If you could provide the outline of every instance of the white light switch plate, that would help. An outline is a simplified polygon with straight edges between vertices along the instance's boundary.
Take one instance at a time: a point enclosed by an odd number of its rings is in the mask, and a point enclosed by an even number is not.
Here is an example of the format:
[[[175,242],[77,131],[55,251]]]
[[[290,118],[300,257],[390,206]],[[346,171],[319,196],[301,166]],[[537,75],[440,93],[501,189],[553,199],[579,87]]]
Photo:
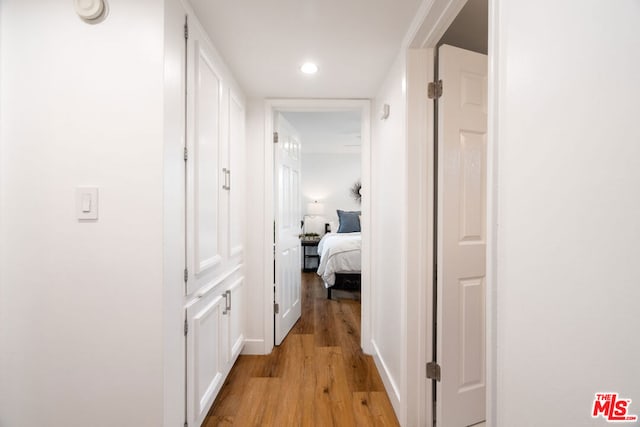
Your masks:
[[[76,211],[77,219],[84,220],[98,220],[98,188],[94,187],[76,187]]]

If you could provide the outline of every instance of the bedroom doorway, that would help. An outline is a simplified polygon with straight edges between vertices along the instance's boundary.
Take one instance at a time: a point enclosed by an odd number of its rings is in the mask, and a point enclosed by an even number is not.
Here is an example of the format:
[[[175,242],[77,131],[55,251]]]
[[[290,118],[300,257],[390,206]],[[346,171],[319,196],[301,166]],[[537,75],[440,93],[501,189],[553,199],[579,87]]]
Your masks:
[[[280,345],[301,315],[303,286],[338,286],[346,280],[359,287],[361,304],[361,346],[366,353],[370,328],[369,255],[369,206],[368,191],[370,179],[369,141],[370,137],[369,101],[341,100],[268,100],[266,111],[267,150],[265,170],[265,217],[272,232],[266,241],[270,241],[266,275],[273,309],[266,312],[265,323],[273,325],[274,345]],[[323,250],[333,256],[321,257]],[[335,249],[334,242],[339,241],[341,246]]]

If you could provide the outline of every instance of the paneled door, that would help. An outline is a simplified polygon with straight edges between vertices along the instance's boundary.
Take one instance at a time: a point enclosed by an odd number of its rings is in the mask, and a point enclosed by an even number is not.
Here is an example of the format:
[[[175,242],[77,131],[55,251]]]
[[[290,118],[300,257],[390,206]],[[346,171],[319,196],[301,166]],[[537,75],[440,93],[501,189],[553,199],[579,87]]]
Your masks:
[[[228,312],[229,316],[229,341],[227,346],[226,363],[233,362],[238,356],[242,350],[244,343],[244,314],[242,310],[246,305],[244,301],[245,297],[244,285],[245,281],[244,277],[240,277],[229,286],[227,294],[229,310]]]
[[[275,166],[276,170],[274,187],[275,203],[275,300],[278,305],[278,309],[275,315],[275,345],[280,345],[283,340],[301,315],[301,245],[299,235],[301,231],[300,166],[300,138],[291,124],[281,114],[276,113],[274,120],[277,134],[277,143],[275,143]]]
[[[187,48],[188,55],[187,66],[187,148],[188,152],[187,169],[187,257],[188,280],[186,293],[190,294],[211,282],[213,277],[222,265],[226,251],[225,244],[224,221],[227,210],[224,206],[227,197],[226,186],[228,179],[224,159],[226,144],[222,144],[221,114],[223,98],[222,80],[215,66],[215,57],[199,27],[191,24]]]
[[[243,253],[245,215],[246,207],[245,201],[246,197],[245,180],[245,111],[243,105],[233,91],[230,90],[229,99],[229,145],[228,152],[229,157],[228,162],[229,166],[227,180],[229,195],[228,241],[229,249],[229,258],[238,257]]]
[[[220,295],[213,292],[209,293],[187,308],[187,318],[189,326],[189,332],[187,336],[187,376],[189,380],[187,384],[187,418],[190,425],[201,425],[223,383],[226,368],[229,336],[228,295]]]
[[[485,419],[485,291],[486,223],[487,62],[485,55],[445,45],[439,48],[439,77],[443,82],[443,94],[439,100],[438,135],[438,176],[437,319],[437,360],[441,367],[441,381],[437,383],[436,419],[440,427],[460,427],[473,425]]]

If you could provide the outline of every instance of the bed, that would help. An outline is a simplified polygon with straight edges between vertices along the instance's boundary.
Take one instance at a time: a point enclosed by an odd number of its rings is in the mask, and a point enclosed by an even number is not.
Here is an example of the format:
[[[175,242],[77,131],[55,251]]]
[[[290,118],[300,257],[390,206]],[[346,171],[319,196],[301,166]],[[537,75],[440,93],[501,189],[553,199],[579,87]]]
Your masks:
[[[336,289],[353,291],[360,290],[361,284],[361,232],[353,232],[351,233],[328,233],[324,235],[318,246],[318,253],[320,256],[320,262],[317,272],[324,282],[327,292],[328,299],[331,299],[331,291]]]

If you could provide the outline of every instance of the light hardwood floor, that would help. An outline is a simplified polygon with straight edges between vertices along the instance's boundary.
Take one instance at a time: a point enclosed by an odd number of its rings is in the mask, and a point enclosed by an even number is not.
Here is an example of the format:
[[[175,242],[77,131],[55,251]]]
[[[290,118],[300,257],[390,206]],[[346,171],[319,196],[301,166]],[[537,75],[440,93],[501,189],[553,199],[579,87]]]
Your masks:
[[[302,288],[302,316],[282,344],[266,356],[240,356],[228,377],[204,423],[203,427],[224,426],[394,426],[399,425],[372,358],[363,354],[360,348],[360,304],[347,293],[334,292],[334,300],[327,300],[323,284],[315,273],[303,273]]]

